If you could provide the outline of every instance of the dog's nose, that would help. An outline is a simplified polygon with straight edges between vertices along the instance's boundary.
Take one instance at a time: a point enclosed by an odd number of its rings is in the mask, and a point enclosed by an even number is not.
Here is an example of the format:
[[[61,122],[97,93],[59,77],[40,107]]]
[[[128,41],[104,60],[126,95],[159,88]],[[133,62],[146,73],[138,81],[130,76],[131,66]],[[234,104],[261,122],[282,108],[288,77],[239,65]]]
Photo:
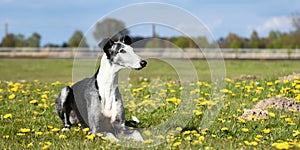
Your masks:
[[[143,67],[144,67],[148,64],[147,63],[145,60],[141,60],[143,61],[140,61],[140,65]]]

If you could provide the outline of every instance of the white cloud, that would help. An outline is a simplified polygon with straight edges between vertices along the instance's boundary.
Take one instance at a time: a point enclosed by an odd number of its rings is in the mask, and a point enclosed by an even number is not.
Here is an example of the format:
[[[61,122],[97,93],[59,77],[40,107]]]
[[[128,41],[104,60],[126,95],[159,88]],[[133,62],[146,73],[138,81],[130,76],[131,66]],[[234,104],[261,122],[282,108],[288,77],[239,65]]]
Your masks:
[[[256,27],[255,26],[255,30],[259,33],[265,34],[272,30],[277,30],[286,32],[291,30],[292,29],[292,25],[291,22],[288,17],[283,17],[279,16],[281,17],[273,17],[267,20],[262,24]]]

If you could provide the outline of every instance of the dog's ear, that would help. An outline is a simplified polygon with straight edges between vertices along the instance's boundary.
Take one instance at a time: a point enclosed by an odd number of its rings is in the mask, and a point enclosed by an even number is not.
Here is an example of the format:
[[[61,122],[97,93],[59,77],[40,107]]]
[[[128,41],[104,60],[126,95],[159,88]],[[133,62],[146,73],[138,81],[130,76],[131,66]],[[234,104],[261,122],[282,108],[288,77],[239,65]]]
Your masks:
[[[118,40],[120,41],[127,45],[131,45],[132,43],[132,41],[130,37],[126,35],[124,36],[123,36]]]
[[[110,39],[108,38],[103,39],[99,44],[98,43],[99,48],[103,49],[103,50],[107,56],[108,59],[110,59],[110,54],[109,49],[113,46],[114,42]]]

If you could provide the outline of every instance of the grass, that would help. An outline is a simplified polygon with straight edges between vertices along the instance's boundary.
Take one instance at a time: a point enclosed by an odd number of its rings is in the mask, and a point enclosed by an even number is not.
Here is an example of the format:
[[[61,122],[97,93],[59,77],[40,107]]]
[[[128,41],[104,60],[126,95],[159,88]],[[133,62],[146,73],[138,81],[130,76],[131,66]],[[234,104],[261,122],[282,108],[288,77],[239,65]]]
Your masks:
[[[0,79],[12,81],[24,80],[55,81],[72,81],[72,70],[74,67],[74,80],[78,80],[91,75],[95,72],[96,67],[94,60],[78,60],[75,62],[73,68],[73,59],[0,59],[0,64],[1,74]],[[131,71],[129,70],[123,71],[125,75],[129,74],[129,77],[134,78],[145,77],[158,78],[156,77],[178,79],[178,71],[188,77],[194,75],[190,73],[194,70],[198,73],[198,79],[202,81],[210,81],[211,73],[208,63],[204,60],[191,60],[191,62],[184,60],[162,60],[150,59],[146,68],[140,71]],[[251,60],[225,60],[226,77],[237,77],[243,74],[246,75],[257,75],[266,78],[274,78],[285,75],[291,74],[294,72],[300,72],[300,67],[299,69],[300,62],[298,61],[283,60],[279,61]],[[220,67],[219,66],[222,62],[213,63],[216,61],[210,61],[211,64],[218,64],[214,66]]]
[[[0,148],[5,149],[100,149],[126,149],[135,146],[157,146],[150,149],[264,149],[282,149],[287,148],[300,149],[300,121],[299,112],[287,112],[274,109],[268,110],[275,114],[268,119],[251,121],[238,119],[244,108],[251,108],[260,100],[270,97],[279,95],[300,100],[300,80],[281,82],[277,81],[278,76],[285,75],[300,71],[296,61],[226,61],[227,76],[236,77],[245,74],[260,75],[261,79],[238,81],[227,79],[224,87],[209,81],[210,76],[206,61],[193,60],[200,80],[187,83],[178,82],[176,72],[166,63],[156,60],[149,61],[149,65],[144,70],[121,72],[132,79],[128,82],[120,82],[120,88],[125,106],[126,120],[131,120],[131,116],[135,116],[140,120],[140,124],[130,124],[130,126],[139,128],[145,139],[145,143],[127,141],[116,143],[100,136],[94,136],[76,126],[69,131],[61,132],[62,125],[54,109],[54,101],[61,88],[71,82],[69,75],[62,74],[72,74],[72,60],[16,60],[10,59],[8,60],[0,60],[1,71],[0,90]],[[185,63],[180,65],[177,59],[175,67],[185,67]],[[182,72],[188,73],[189,69]]]

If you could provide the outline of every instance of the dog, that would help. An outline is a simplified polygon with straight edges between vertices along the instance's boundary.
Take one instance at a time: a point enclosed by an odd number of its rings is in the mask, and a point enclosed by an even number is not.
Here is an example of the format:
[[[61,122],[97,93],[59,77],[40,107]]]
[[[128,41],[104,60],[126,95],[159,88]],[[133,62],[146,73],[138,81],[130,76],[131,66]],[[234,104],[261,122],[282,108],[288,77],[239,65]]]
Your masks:
[[[136,130],[129,130],[125,125],[125,114],[121,94],[118,87],[118,72],[124,68],[129,68],[139,70],[143,68],[147,65],[147,62],[139,57],[133,50],[131,46],[131,38],[128,36],[123,36],[116,42],[108,38],[103,39],[98,45],[104,52],[102,57],[100,66],[93,77],[83,79],[72,86],[67,86],[62,89],[55,102],[55,108],[58,115],[62,121],[64,128],[71,129],[71,125],[79,122],[83,128],[89,128],[91,133],[95,134],[100,133],[109,138],[119,141],[118,137],[123,137],[143,141],[141,134]]]

